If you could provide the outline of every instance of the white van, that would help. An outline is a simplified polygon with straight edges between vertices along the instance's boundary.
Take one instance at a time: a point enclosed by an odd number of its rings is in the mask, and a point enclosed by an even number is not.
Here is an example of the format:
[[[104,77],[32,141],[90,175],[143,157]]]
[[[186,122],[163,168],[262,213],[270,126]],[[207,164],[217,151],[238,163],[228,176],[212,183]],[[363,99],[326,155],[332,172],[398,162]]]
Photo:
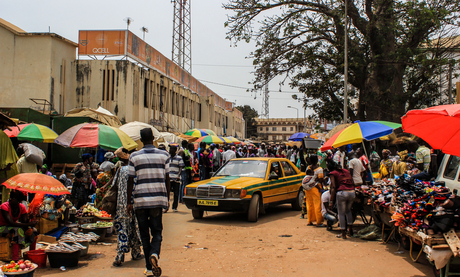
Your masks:
[[[445,154],[438,170],[438,175],[435,181],[441,181],[445,182],[446,186],[452,191],[456,188],[460,192],[460,166],[459,168],[460,162],[460,157],[447,154]]]

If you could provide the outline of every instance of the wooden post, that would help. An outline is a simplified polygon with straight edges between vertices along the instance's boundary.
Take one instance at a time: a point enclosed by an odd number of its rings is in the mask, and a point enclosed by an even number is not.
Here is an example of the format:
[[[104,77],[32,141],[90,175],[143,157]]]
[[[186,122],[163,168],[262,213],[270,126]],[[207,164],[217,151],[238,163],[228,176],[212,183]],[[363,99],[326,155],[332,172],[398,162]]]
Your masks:
[[[456,102],[458,104],[460,104],[460,82],[456,82],[456,93],[457,91]]]

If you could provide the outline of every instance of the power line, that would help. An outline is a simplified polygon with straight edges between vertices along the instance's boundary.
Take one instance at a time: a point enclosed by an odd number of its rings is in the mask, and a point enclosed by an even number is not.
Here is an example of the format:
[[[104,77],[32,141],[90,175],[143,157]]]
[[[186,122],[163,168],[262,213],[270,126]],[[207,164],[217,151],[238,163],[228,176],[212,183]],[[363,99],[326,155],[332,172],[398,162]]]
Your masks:
[[[225,84],[209,81],[204,80],[200,80],[198,81],[205,82],[217,85],[230,87],[235,88],[248,90],[252,90],[252,88],[248,88],[237,86]],[[289,91],[279,91],[269,90],[269,92],[280,93],[291,93],[296,94],[301,92]]]
[[[221,67],[249,67],[253,68],[254,66],[238,65],[223,65],[207,64],[192,64],[195,66],[206,66]]]

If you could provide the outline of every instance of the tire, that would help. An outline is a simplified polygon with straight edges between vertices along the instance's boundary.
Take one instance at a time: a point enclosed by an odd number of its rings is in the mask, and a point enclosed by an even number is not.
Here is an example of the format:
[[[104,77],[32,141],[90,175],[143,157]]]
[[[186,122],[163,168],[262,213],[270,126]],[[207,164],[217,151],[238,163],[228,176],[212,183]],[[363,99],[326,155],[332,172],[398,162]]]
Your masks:
[[[302,206],[304,197],[305,196],[305,192],[301,189],[302,190],[299,190],[297,197],[294,199],[291,205],[292,205],[293,210],[300,211],[302,210]]]
[[[251,222],[257,222],[258,220],[259,211],[260,207],[260,195],[258,194],[253,194],[249,207],[248,212],[248,221]]]
[[[202,219],[203,217],[204,211],[195,209],[192,209],[192,215],[194,219]]]

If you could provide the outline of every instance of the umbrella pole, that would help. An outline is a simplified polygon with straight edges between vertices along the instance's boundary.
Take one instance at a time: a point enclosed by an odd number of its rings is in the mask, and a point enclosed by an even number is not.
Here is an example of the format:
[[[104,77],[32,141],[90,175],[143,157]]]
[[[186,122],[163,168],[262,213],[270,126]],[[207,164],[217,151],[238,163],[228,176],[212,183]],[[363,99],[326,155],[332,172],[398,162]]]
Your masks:
[[[369,161],[369,157],[367,153],[366,146],[365,148],[364,140],[362,140],[362,143],[365,155],[368,161]],[[373,183],[374,179],[372,174],[372,170],[370,168],[370,163],[368,166],[369,172],[367,172],[371,175],[372,181]]]

